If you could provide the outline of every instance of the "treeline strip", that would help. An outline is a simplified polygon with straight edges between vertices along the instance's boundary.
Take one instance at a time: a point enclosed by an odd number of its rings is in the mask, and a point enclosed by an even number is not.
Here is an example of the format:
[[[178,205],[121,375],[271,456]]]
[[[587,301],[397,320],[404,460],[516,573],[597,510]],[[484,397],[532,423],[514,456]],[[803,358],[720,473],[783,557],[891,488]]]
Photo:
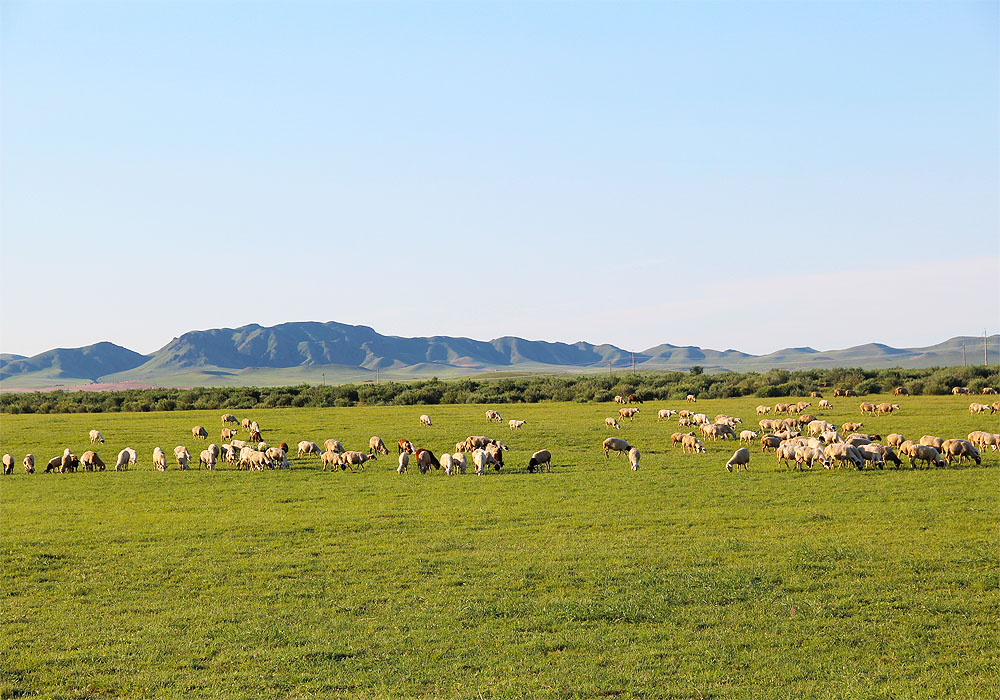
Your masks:
[[[123,412],[300,407],[343,407],[359,405],[480,404],[533,403],[544,401],[608,402],[616,395],[634,394],[643,401],[679,401],[689,394],[707,398],[806,396],[816,389],[831,399],[833,388],[852,388],[860,395],[891,392],[894,387],[903,386],[913,395],[948,395],[954,386],[967,386],[978,395],[985,386],[1000,386],[1000,370],[994,366],[870,370],[848,368],[705,374],[696,366],[689,372],[586,375],[557,375],[493,380],[469,379],[351,384],[319,386],[305,385],[270,387],[199,387],[187,389],[163,388],[102,392],[33,392],[0,394],[0,413],[14,414],[35,413]]]

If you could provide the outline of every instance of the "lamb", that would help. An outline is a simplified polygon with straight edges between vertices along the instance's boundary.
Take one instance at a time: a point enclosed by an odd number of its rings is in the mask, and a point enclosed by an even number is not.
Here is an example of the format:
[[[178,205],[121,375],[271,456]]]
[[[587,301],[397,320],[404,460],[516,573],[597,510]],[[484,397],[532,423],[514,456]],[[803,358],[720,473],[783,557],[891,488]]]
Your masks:
[[[199,459],[200,465],[204,464],[207,469],[213,470],[216,463],[217,456],[211,450],[206,449],[201,451]]]
[[[750,445],[760,434],[758,431],[742,430],[739,436],[739,440],[741,444],[745,442]]]
[[[915,463],[919,461],[927,462],[928,466],[932,465],[942,467],[947,465],[936,448],[929,445],[914,445],[909,455],[910,457],[911,468],[915,468]]]
[[[389,455],[389,451],[380,437],[376,436],[371,436],[369,443],[370,452],[375,453],[373,454]]]
[[[306,454],[321,454],[322,451],[316,443],[308,441],[299,441],[298,446],[297,456],[301,457]]]
[[[756,413],[758,416],[767,414],[771,412],[771,406],[759,405],[756,408]]]
[[[185,446],[179,446],[174,447],[174,456],[180,470],[187,470],[189,467],[189,463],[191,459],[190,453],[188,451]]]
[[[35,461],[34,454],[27,454],[22,462],[26,473],[31,474],[35,473]]]
[[[678,413],[676,410],[666,409],[662,409],[658,411],[658,421],[662,420],[666,420]]]
[[[683,437],[682,442],[682,449],[685,454],[694,453],[705,453],[706,451],[704,444],[692,435],[688,434]]]
[[[208,433],[207,429],[202,426],[197,425],[192,428],[192,433],[193,439],[208,439]]]
[[[452,455],[453,466],[455,466],[460,474],[465,474],[467,467],[466,455],[463,452],[459,451]]]
[[[824,399],[820,401],[818,405],[820,409],[821,408],[827,409],[831,409],[833,408],[833,404],[829,401]]]
[[[93,444],[97,442],[104,444],[105,440],[99,430],[90,430],[89,433],[90,443]]]
[[[221,417],[222,424],[225,425],[232,423],[233,424],[238,424],[239,421],[235,415],[229,414],[223,414]]]
[[[221,431],[220,435],[222,442],[226,442],[233,439],[237,435],[238,431],[237,429],[223,428]]]
[[[628,457],[629,461],[632,471],[638,471],[639,466],[640,454],[638,450],[633,446],[628,453]]]
[[[547,450],[541,450],[534,453],[531,457],[528,464],[527,469],[529,473],[533,473],[537,467],[541,471],[544,465],[544,471],[551,472],[551,453]]]
[[[161,471],[166,471],[166,460],[164,451],[159,447],[154,447],[152,459],[154,468]]]
[[[352,451],[348,451],[341,455],[342,464],[345,465],[353,471],[353,466],[359,466],[363,471],[365,462],[369,461],[373,461],[377,459],[376,454],[366,454],[362,452]]]
[[[473,459],[476,469],[476,474],[480,476],[484,475],[488,466],[495,463],[494,459],[489,453],[482,449],[476,449],[473,453]]]
[[[683,438],[686,436],[695,437],[695,432],[684,433],[680,432],[676,432],[671,435],[671,446],[674,446],[678,444],[682,444]]]
[[[10,475],[13,473],[14,465],[14,459],[12,455],[8,453],[5,453],[2,458],[3,470],[4,475]]]
[[[406,473],[409,461],[409,454],[405,452],[400,452],[398,458],[398,462],[397,473],[401,474]],[[324,469],[325,467],[325,460],[327,454],[334,454],[332,453],[324,453]]]
[[[447,476],[451,476],[453,472],[453,463],[451,455],[448,453],[443,453],[440,458],[440,464],[442,469]]]
[[[696,396],[692,394],[688,394],[685,398],[685,400],[692,403],[697,402],[697,400]]]
[[[419,421],[420,425],[429,427],[433,425],[432,424],[430,417],[425,414],[419,417]]]
[[[607,459],[611,450],[621,454],[626,454],[631,448],[628,442],[622,439],[616,438],[607,438],[603,443],[603,447]]]
[[[619,409],[619,417],[622,419],[628,418],[631,422],[633,420],[635,415],[639,413],[641,409],[637,407],[630,407],[626,408]]]
[[[441,467],[440,463],[433,453],[428,450],[421,448],[416,451],[415,458],[416,463],[421,473],[425,474],[429,471],[431,467],[437,468]]]
[[[415,450],[413,443],[405,439],[398,439],[398,453],[401,454],[405,453],[408,454],[413,454]]]
[[[741,467],[749,472],[750,452],[746,447],[741,447],[735,451],[732,457],[726,462],[725,467],[728,472],[732,472],[735,466],[737,473]]]
[[[620,425],[616,419],[612,417],[607,417],[605,420],[606,427],[612,428],[620,431]]]
[[[511,419],[509,422],[509,429],[512,431],[519,429],[526,424],[526,420],[519,420]]]

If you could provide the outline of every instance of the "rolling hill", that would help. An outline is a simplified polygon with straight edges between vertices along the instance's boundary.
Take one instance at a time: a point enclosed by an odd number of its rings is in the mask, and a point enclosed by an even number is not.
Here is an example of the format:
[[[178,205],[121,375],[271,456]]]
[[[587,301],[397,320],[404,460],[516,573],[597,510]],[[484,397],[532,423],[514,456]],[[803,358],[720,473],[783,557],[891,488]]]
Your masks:
[[[363,381],[377,374],[389,380],[435,375],[445,377],[503,371],[542,373],[599,371],[609,367],[632,367],[633,352],[611,345],[535,341],[509,336],[487,341],[445,336],[407,338],[380,334],[370,327],[327,322],[291,322],[268,327],[253,324],[241,327],[192,331],[175,338],[148,357],[107,341],[77,349],[55,349],[30,357],[8,354],[0,355],[0,389],[17,389],[129,382],[166,386],[295,384],[305,382]],[[801,369],[843,366],[874,368],[961,365],[963,343],[973,362],[982,357],[982,338],[957,337],[930,347],[901,349],[875,342],[839,350],[820,351],[807,347],[787,348],[764,355],[662,344],[634,354],[635,367],[642,370],[685,370],[697,364],[709,371],[745,371],[778,368]],[[1000,336],[989,337],[990,348],[997,348]]]

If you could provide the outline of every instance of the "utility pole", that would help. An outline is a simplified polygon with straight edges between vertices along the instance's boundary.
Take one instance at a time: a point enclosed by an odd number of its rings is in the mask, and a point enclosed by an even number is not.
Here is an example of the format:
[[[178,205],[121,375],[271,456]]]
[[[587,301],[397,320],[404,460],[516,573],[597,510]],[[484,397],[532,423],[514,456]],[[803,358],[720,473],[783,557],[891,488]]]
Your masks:
[[[635,362],[634,351],[631,352],[632,371],[633,377],[635,374]]]
[[[609,361],[609,377],[613,377],[612,366],[612,361]]]
[[[986,329],[984,329],[984,365],[988,366],[988,354],[987,356],[988,348],[988,343]]]
[[[966,348],[964,341],[963,341],[962,345],[963,353],[963,362],[965,367],[967,367]]]
[[[376,367],[376,383],[378,386],[379,382],[379,369],[380,368]]]
[[[323,372],[322,375],[322,381],[324,388],[325,386],[325,372]]]

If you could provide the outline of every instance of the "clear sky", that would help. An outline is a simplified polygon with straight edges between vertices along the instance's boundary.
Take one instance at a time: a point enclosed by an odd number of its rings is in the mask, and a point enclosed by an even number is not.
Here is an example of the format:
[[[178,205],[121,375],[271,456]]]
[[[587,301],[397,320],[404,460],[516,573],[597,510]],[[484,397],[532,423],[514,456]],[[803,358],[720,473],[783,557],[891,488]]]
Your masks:
[[[830,349],[873,341],[911,347],[1000,328],[1000,67],[998,2],[625,2],[0,2],[0,351],[27,354],[107,340],[149,353],[187,330],[300,320],[355,322],[392,335],[518,336],[546,340],[606,342],[637,351],[664,342],[762,353],[793,345]]]

